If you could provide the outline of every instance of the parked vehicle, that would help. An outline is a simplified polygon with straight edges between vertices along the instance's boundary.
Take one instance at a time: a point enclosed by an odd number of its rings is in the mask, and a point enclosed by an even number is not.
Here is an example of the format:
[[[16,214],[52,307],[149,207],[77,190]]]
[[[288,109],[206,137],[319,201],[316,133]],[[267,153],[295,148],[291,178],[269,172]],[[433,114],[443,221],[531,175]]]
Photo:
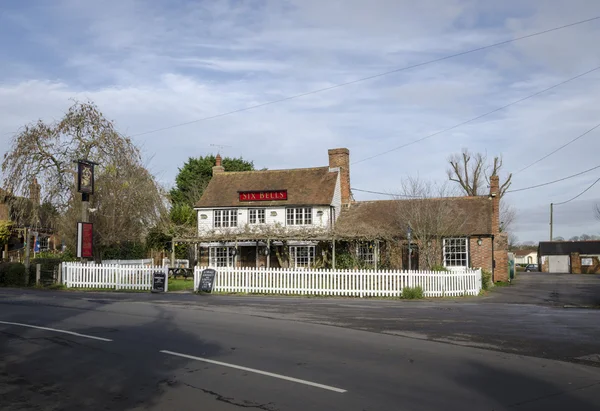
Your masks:
[[[537,272],[539,271],[538,266],[537,264],[528,264],[525,268],[524,272]]]

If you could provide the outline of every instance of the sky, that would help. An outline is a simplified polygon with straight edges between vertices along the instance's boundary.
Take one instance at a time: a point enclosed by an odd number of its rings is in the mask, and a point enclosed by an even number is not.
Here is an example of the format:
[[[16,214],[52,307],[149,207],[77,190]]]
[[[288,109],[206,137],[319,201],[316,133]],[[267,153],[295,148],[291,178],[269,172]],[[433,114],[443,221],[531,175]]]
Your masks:
[[[167,186],[172,185],[178,170],[188,158],[212,154],[251,159],[257,168],[278,169],[327,165],[327,149],[346,146],[350,151],[352,188],[388,193],[400,193],[402,179],[412,177],[441,184],[447,181],[448,157],[464,148],[504,159],[504,173],[513,172],[513,190],[551,181],[600,165],[600,128],[526,170],[517,171],[600,123],[600,69],[486,117],[397,150],[392,149],[478,116],[600,66],[597,44],[600,34],[599,20],[303,97],[204,121],[196,120],[378,74],[600,15],[598,0],[420,0],[255,0],[203,1],[181,0],[106,0],[100,3],[81,0],[3,0],[0,4],[0,155],[5,153],[15,132],[26,123],[57,120],[75,100],[92,100],[123,134],[130,135],[141,148],[152,172]],[[600,169],[556,184],[508,194],[503,198],[518,211],[513,230],[521,242],[549,239],[549,205],[571,199],[600,177]],[[584,233],[600,234],[600,222],[594,218],[593,206],[600,201],[600,183],[577,199],[554,209],[554,234],[567,238]],[[390,196],[354,191],[356,200],[386,199]],[[189,122],[193,123],[160,131],[147,132]]]

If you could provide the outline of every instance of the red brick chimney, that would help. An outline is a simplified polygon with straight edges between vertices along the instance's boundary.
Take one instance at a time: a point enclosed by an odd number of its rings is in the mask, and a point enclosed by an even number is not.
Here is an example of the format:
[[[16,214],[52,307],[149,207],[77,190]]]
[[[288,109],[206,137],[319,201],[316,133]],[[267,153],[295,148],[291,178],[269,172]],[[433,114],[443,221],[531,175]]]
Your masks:
[[[499,216],[500,206],[500,189],[499,178],[496,174],[490,177],[490,195],[492,203],[493,208],[492,217],[492,234],[496,234],[500,233],[500,220]]]
[[[352,197],[350,187],[349,149],[345,148],[328,149],[329,161],[329,168],[340,168],[341,198],[342,206],[349,206],[352,200]]]
[[[221,154],[217,154],[216,159],[216,164],[212,169],[212,171],[213,175],[224,172],[224,168],[222,165],[222,159],[220,155]]]

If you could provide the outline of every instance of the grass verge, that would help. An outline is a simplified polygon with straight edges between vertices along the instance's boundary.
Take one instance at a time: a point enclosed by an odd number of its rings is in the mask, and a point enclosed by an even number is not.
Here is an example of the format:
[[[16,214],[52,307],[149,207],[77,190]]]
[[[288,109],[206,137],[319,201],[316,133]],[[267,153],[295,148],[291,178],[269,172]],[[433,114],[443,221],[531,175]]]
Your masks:
[[[170,278],[168,284],[168,291],[193,291],[194,282],[192,278],[188,279],[178,279]]]

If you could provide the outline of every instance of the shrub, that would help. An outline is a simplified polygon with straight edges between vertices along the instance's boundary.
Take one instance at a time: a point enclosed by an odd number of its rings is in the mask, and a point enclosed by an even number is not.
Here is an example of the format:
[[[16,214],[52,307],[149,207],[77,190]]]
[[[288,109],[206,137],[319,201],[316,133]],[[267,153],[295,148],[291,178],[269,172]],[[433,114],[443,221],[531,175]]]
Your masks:
[[[420,299],[424,298],[424,291],[422,287],[420,286],[416,286],[418,287],[405,287],[402,289],[402,293],[401,298],[406,299]]]
[[[25,266],[20,263],[5,263],[0,270],[4,273],[0,275],[2,278],[2,285],[7,286],[26,286],[25,271]]]
[[[492,274],[491,272],[486,270],[482,270],[482,289],[487,291],[490,287],[492,278]]]
[[[442,265],[435,265],[431,267],[431,271],[448,272],[449,270],[445,267]]]

